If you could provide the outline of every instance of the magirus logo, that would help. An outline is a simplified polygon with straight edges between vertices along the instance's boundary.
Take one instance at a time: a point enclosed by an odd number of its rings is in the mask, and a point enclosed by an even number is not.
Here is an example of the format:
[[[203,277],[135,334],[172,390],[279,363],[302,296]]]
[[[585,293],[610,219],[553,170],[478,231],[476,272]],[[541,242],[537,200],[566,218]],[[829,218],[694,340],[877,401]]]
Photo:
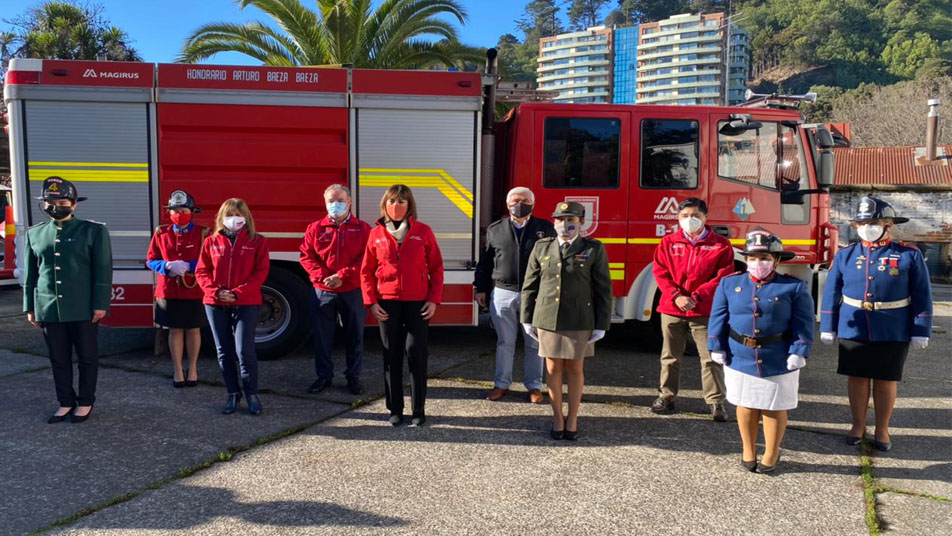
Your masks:
[[[668,220],[677,219],[679,202],[674,196],[670,197],[664,197],[659,203],[654,213],[654,219],[659,220]]]
[[[121,79],[139,79],[139,73],[135,72],[132,73],[128,72],[114,72],[102,71],[98,72],[92,68],[87,68],[83,74],[83,78],[98,78]]]

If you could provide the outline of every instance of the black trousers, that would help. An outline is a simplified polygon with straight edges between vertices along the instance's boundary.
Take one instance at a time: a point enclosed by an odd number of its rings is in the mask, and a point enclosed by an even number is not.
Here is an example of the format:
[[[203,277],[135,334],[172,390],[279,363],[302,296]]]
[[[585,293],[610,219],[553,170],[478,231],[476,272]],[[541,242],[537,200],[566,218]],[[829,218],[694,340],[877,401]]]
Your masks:
[[[411,400],[413,416],[424,416],[427,384],[428,338],[428,321],[422,318],[421,311],[425,301],[410,301],[380,300],[379,304],[389,315],[388,320],[380,323],[384,360],[385,387],[386,405],[391,414],[402,414],[404,409],[403,384],[403,363],[405,354],[411,377]]]
[[[91,406],[95,401],[95,394],[98,376],[98,330],[99,324],[88,321],[76,321],[72,322],[43,322],[43,331],[49,352],[57,399],[61,407],[80,406]],[[72,355],[75,348],[78,360],[79,392],[78,397],[73,388],[73,378]]]

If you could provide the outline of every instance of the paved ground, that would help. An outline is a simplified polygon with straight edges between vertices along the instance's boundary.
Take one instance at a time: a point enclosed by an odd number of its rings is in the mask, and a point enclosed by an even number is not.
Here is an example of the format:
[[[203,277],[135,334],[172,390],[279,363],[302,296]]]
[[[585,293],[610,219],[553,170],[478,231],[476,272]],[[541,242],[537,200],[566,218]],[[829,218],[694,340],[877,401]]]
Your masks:
[[[95,414],[85,425],[44,424],[55,403],[42,337],[18,316],[19,291],[0,290],[0,415],[5,425],[0,437],[0,480],[5,500],[0,503],[0,533],[121,534],[125,533],[254,534],[391,533],[485,534],[511,532],[634,534],[952,534],[952,303],[938,306],[937,327],[929,350],[911,353],[893,421],[893,451],[883,455],[843,444],[848,418],[844,380],[835,374],[835,352],[822,346],[801,375],[801,400],[783,444],[782,472],[773,478],[744,472],[738,466],[740,446],[735,423],[718,424],[705,417],[696,360],[686,360],[679,414],[660,418],[645,408],[655,396],[657,352],[644,346],[645,333],[634,326],[616,326],[586,366],[587,382],[578,443],[554,442],[547,437],[549,407],[526,404],[523,391],[495,403],[482,400],[492,375],[494,336],[489,327],[433,329],[428,426],[418,429],[389,427],[383,405],[379,343],[376,332],[369,329],[364,379],[369,391],[360,401],[339,386],[314,396],[303,393],[314,373],[306,351],[260,365],[265,415],[219,415],[225,394],[212,356],[200,359],[200,387],[172,390],[168,358],[151,356],[152,330],[104,330],[101,378]]]

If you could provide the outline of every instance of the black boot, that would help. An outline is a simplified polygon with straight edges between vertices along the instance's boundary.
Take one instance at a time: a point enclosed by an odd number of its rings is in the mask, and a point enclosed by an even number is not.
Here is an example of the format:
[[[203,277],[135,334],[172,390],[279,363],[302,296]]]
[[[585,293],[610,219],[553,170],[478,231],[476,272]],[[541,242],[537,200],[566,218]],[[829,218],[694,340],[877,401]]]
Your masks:
[[[257,415],[261,413],[263,409],[261,402],[257,394],[248,394],[246,398],[250,415]]]
[[[261,413],[263,409],[261,402],[256,393],[256,390],[251,388],[251,382],[245,378],[243,381],[243,386],[250,415],[257,415]]]
[[[237,411],[240,399],[241,399],[241,393],[240,392],[236,393],[229,393],[227,401],[222,413],[226,415],[235,413]]]

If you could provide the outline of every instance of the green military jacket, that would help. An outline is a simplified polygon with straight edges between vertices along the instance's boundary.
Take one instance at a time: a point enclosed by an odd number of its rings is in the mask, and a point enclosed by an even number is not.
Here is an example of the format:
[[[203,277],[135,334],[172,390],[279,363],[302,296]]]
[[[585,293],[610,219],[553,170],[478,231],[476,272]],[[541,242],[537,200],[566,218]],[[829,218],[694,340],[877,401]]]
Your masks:
[[[611,318],[612,288],[607,254],[602,243],[594,239],[579,237],[569,247],[563,258],[557,238],[544,238],[537,241],[530,256],[522,290],[521,321],[547,331],[609,329]]]
[[[59,322],[88,321],[92,319],[93,310],[109,310],[112,284],[112,258],[109,234],[104,225],[73,217],[61,223],[50,221],[30,227],[26,234],[26,277],[24,289],[24,312],[34,313],[36,322]]]

